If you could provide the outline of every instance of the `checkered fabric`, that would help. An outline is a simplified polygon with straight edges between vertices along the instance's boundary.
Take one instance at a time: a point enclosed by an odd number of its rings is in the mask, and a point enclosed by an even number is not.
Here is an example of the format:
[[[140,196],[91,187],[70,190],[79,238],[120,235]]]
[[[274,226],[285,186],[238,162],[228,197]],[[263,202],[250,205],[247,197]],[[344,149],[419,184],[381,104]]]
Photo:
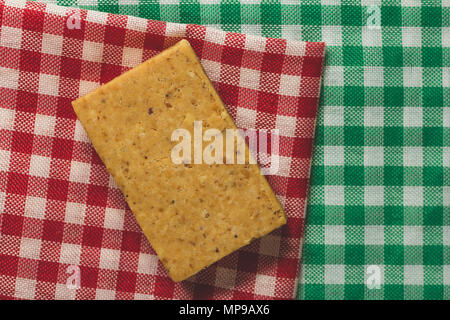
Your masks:
[[[207,298],[292,299],[295,295],[299,265],[299,255],[307,190],[324,52],[324,43],[289,41],[225,32],[201,26],[168,23],[18,0],[1,0],[0,5],[0,219],[0,295],[4,298],[56,299]],[[288,215],[287,225],[231,255],[182,283],[173,283],[142,233],[119,190],[101,162],[72,109],[71,101],[156,54],[184,37],[190,42],[236,123],[240,128],[279,129],[279,172],[267,178]],[[73,289],[77,269],[81,277],[80,288]]]
[[[450,18],[450,0],[302,0],[244,0],[240,1],[152,0],[129,1],[113,0],[57,0],[64,5],[83,5],[103,11],[128,13],[144,17],[169,21],[213,25],[223,29],[258,35],[308,41],[325,41],[328,47],[324,83],[318,117],[307,218],[302,274],[298,299],[450,299]],[[380,286],[367,286],[378,277]]]

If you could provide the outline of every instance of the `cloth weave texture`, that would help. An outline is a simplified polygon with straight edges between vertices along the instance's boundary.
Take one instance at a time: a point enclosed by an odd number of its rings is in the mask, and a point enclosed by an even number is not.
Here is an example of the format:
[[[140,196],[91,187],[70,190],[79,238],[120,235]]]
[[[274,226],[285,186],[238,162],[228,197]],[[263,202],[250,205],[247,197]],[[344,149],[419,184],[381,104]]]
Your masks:
[[[292,299],[295,295],[299,269],[299,259],[314,132],[325,47],[323,42],[304,42],[265,38],[221,31],[203,26],[167,23],[126,16],[63,7],[44,3],[9,0],[0,2],[1,23],[0,28],[0,222],[0,296],[4,298],[55,299],[187,299],[204,298]],[[184,38],[190,43],[239,128],[279,129],[279,172],[267,178],[287,214],[287,225],[256,241],[185,281],[173,283],[139,228],[121,193],[101,162],[72,109],[71,101],[115,77]],[[80,269],[81,287],[75,290],[66,284],[75,267]]]
[[[63,5],[85,5],[98,10],[124,13],[175,22],[196,23],[251,34],[307,41],[326,41],[327,55],[323,87],[318,117],[304,245],[302,273],[299,285],[298,298],[305,299],[450,299],[450,18],[450,0],[309,0],[303,1],[281,0],[216,1],[154,0],[129,1],[105,0],[58,0]],[[380,288],[369,289],[367,285],[373,265],[380,271]]]

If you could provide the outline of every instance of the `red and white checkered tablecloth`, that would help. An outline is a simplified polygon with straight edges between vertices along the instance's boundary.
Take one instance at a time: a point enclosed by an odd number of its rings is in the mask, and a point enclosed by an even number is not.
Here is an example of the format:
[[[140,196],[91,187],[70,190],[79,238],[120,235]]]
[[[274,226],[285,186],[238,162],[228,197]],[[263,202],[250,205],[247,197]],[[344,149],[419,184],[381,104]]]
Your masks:
[[[0,297],[34,299],[196,299],[290,299],[294,297],[300,262],[301,243],[316,115],[325,47],[324,43],[299,42],[258,37],[219,31],[205,26],[176,24],[18,0],[0,0]],[[115,77],[173,44],[182,38],[188,39],[239,128],[280,129],[280,171],[268,179],[288,215],[287,225],[227,257],[193,277],[180,283],[172,282],[135,220],[122,195],[95,152],[83,128],[72,110],[71,101]]]

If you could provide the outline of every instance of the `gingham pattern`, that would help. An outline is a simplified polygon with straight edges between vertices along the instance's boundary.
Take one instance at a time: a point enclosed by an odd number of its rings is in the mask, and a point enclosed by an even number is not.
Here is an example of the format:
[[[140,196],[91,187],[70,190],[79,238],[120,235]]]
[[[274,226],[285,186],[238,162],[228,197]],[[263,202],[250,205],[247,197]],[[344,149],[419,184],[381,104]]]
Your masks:
[[[7,298],[56,299],[211,298],[292,299],[295,294],[299,264],[299,255],[322,67],[324,43],[287,41],[224,32],[196,25],[170,24],[131,17],[61,7],[35,2],[9,0],[0,2],[1,21],[0,36],[0,200],[1,210],[0,235],[0,295]],[[70,105],[71,101],[185,37],[190,42],[238,126],[242,128],[280,129],[280,171],[268,179],[288,215],[287,225],[231,255],[186,281],[176,284],[172,282],[142,233],[120,192],[96,154]],[[68,266],[81,268],[81,288],[74,290],[66,286]],[[79,23],[81,28],[71,29]]]
[[[328,44],[323,93],[318,117],[307,219],[302,274],[298,299],[450,299],[450,8],[450,0],[305,0],[301,1],[251,0],[234,1],[156,0],[125,1],[109,0],[82,0],[79,4],[109,12],[124,12],[149,18],[188,23],[193,22],[251,34],[307,41],[324,41]],[[365,285],[373,264],[381,271],[381,288],[371,290]],[[75,5],[77,1],[59,0],[63,4]]]

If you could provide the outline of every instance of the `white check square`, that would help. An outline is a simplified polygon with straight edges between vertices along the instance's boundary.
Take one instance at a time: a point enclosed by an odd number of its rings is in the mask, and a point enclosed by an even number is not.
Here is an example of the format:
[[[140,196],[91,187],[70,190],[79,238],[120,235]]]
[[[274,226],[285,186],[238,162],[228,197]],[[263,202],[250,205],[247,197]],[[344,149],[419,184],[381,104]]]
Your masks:
[[[345,150],[344,146],[324,146],[324,165],[327,166],[343,166],[345,162]]]
[[[30,163],[29,172],[32,175],[45,178],[48,178],[50,170],[51,158],[42,156],[35,155],[31,155],[31,159]]]
[[[344,124],[344,107],[340,106],[324,106],[324,125],[327,126],[343,126]]]
[[[403,110],[403,125],[406,127],[422,127],[423,123],[423,108],[421,107],[404,107]]]
[[[54,136],[54,130],[56,121],[56,117],[40,114],[36,114],[35,125],[34,130],[34,134],[52,137]]]
[[[405,87],[421,87],[422,85],[422,68],[420,67],[404,67],[403,70],[403,83]]]
[[[404,206],[414,206],[419,207],[423,206],[423,187],[421,186],[404,186],[403,189],[403,200]]]
[[[81,245],[75,244],[66,243],[62,243],[61,246],[60,257],[59,262],[63,264],[75,265],[79,265],[80,261],[81,253]]]
[[[88,183],[90,178],[91,165],[88,163],[80,162],[76,161],[72,161],[71,163],[69,180],[73,182]]]
[[[383,206],[384,204],[384,187],[382,186],[365,186],[364,200],[364,204],[367,206]]]
[[[345,197],[344,186],[325,186],[325,205],[339,205],[341,206],[345,204]]]
[[[423,285],[424,283],[424,269],[423,265],[405,265],[404,268],[404,284],[407,285]]]
[[[202,59],[201,63],[206,73],[211,81],[215,82],[220,81],[221,64],[217,62],[210,60]]]
[[[140,253],[139,256],[138,268],[138,272],[144,274],[156,275],[158,263],[158,259],[157,255]]]
[[[59,76],[52,75],[40,73],[39,76],[39,86],[38,93],[53,96],[58,96],[59,78]]]
[[[382,107],[365,107],[364,110],[364,125],[368,127],[382,127],[384,124],[384,108]]]
[[[66,207],[65,223],[81,224],[80,225],[83,223],[85,214],[86,206],[85,204],[71,202],[67,202]]]
[[[404,147],[403,150],[403,164],[404,166],[413,167],[421,167],[423,164],[423,148],[421,147]]]
[[[27,217],[42,219],[45,217],[46,207],[46,199],[37,197],[32,197],[30,196],[26,198],[24,215]]]
[[[80,79],[79,94],[81,96],[83,96],[100,86],[100,83],[96,82],[81,80]]]
[[[9,27],[3,25],[1,29],[0,36],[0,45],[3,47],[9,48],[20,49],[21,45],[22,37],[22,30],[18,28]]]
[[[280,92],[282,95],[293,96],[299,96],[300,92],[300,88],[301,78],[298,76],[294,76],[283,74],[282,74],[280,78]]]
[[[285,116],[278,115],[276,118],[276,129],[278,129],[281,136],[294,137],[295,133],[296,123],[296,119],[295,117]]]
[[[253,110],[245,108],[237,107],[236,124],[239,128],[249,129],[254,128],[255,128],[256,124],[257,113],[256,110]]]
[[[325,264],[325,269],[324,280],[325,284],[329,285],[335,285],[344,284],[345,282],[345,265],[331,265],[327,264],[326,266]]]
[[[36,280],[21,278],[17,278],[15,281],[15,291],[14,295],[16,298],[27,299],[34,299],[35,297],[36,284]]]
[[[364,241],[365,245],[384,245],[384,226],[380,226],[377,225],[373,226],[365,226],[364,229]]]
[[[404,47],[420,47],[422,44],[422,31],[421,27],[402,27],[402,43]]]
[[[364,86],[371,87],[379,87],[383,86],[384,82],[384,68],[382,67],[377,67],[372,66],[368,67],[364,67]]]
[[[106,228],[118,230],[123,230],[125,213],[125,210],[112,208],[107,207],[105,211],[104,227]]]
[[[383,166],[384,164],[384,147],[379,147],[368,146],[364,147],[364,165],[367,166]]]
[[[423,226],[404,226],[403,235],[404,241],[404,245],[417,246],[422,246],[423,244]]]
[[[266,275],[258,274],[257,274],[255,282],[255,294],[259,295],[270,296],[274,296],[275,291],[276,279],[275,277]]]
[[[124,47],[123,50],[122,65],[129,67],[134,67],[140,63],[142,62],[143,53],[143,49],[128,47]]]
[[[58,56],[62,55],[63,40],[63,36],[46,33],[43,33],[42,36],[42,52],[48,54],[54,55],[58,55]]]
[[[120,252],[119,250],[103,248],[101,249],[100,258],[100,268],[106,269],[117,270],[119,269],[120,256]]]
[[[241,68],[240,70],[240,74],[239,85],[242,87],[256,90],[259,88],[260,80],[260,72],[256,70],[245,68]]]
[[[329,86],[344,86],[344,70],[343,66],[326,66],[324,69],[324,85]]]
[[[322,41],[324,41],[327,45],[334,46],[341,46],[342,44],[342,30],[341,26],[323,26],[322,29]]]
[[[40,256],[40,252],[41,246],[42,241],[40,239],[28,238],[22,238],[21,241],[20,246],[20,250],[19,255],[21,258],[25,258],[38,260]]]
[[[345,226],[343,225],[325,225],[324,238],[324,243],[327,245],[345,245]]]
[[[6,150],[0,149],[0,171],[8,171],[10,161],[11,153],[9,150]]]
[[[362,28],[362,45],[365,46],[374,47],[378,47],[382,46],[382,35],[381,28],[365,26],[363,27]]]
[[[17,90],[18,86],[19,76],[19,71],[15,69],[7,68],[0,67],[0,87],[12,89]]]
[[[103,49],[103,43],[94,42],[88,41],[83,41],[83,46],[82,59],[87,61],[96,62],[100,62],[102,61]],[[91,12],[93,11],[89,11],[87,12]]]

